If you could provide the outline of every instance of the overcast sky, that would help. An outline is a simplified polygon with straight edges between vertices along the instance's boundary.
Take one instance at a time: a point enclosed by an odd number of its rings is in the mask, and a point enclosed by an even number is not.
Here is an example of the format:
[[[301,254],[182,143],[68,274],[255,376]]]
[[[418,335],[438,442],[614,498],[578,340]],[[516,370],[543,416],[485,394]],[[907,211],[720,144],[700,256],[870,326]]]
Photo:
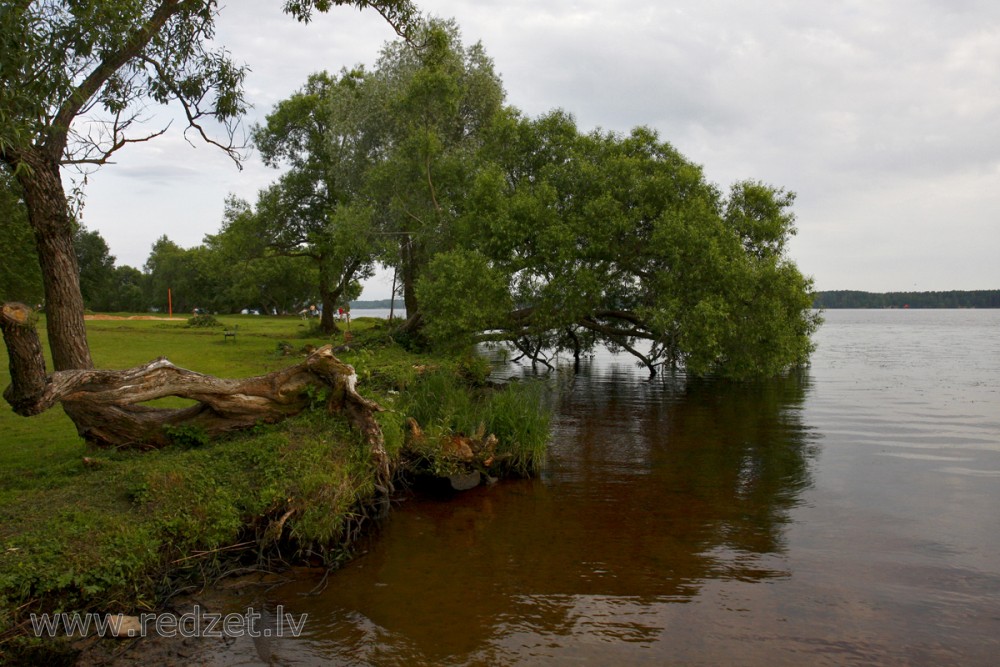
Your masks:
[[[417,0],[423,12],[459,21],[466,44],[482,40],[504,81],[509,103],[534,116],[558,107],[573,113],[583,131],[596,127],[625,132],[637,125],[648,125],[704,169],[708,179],[725,188],[738,179],[755,178],[795,191],[798,234],[790,245],[791,256],[820,289],[903,290],[1000,289],[1000,4],[993,0],[672,0],[665,2],[614,0],[483,0],[473,1]],[[257,190],[278,176],[252,153],[241,172],[215,148],[186,142],[177,124],[164,137],[120,151],[116,163],[89,176],[84,223],[104,235],[119,263],[142,266],[154,241],[163,233],[188,248],[219,229],[224,199],[229,192],[254,201]],[[253,108],[246,123],[262,119],[276,103],[299,88],[311,72],[375,62],[380,46],[395,35],[376,13],[340,8],[304,27],[280,12],[282,0],[238,0],[221,9],[217,39],[252,70],[245,86]],[[379,277],[368,284],[362,298],[387,298],[389,281]]]

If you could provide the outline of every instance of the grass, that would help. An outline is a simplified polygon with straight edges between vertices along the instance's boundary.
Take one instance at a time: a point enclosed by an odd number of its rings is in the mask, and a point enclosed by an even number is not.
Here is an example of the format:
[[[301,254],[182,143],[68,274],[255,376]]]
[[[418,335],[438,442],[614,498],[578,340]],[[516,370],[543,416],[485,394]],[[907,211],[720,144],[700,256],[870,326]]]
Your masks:
[[[424,375],[413,383],[400,402],[400,411],[414,418],[424,429],[430,449],[415,452],[421,459],[430,461],[438,474],[454,472],[448,465],[455,463],[439,456],[435,444],[454,435],[492,434],[497,437],[496,463],[483,471],[495,475],[528,475],[538,470],[543,462],[549,426],[549,414],[538,407],[542,404],[539,385],[514,384],[503,391],[496,391],[491,388],[470,388],[459,373],[438,370]]]
[[[241,377],[265,374],[290,364],[289,360],[275,355],[276,343],[307,329],[307,325],[298,319],[245,316],[219,317],[224,325],[240,324],[237,340],[226,342],[218,329],[187,328],[186,322],[138,320],[99,320],[86,322],[94,365],[99,368],[129,368],[164,355],[178,366],[221,377]],[[4,402],[0,407],[0,430],[3,434],[3,444],[0,448],[0,503],[6,502],[8,490],[32,486],[37,476],[58,478],[64,473],[72,475],[81,472],[85,444],[76,434],[72,423],[58,407],[32,419],[17,417]],[[46,354],[48,369],[52,369],[43,319],[38,328]],[[315,336],[297,342],[299,347],[307,343],[319,346],[332,340]],[[7,355],[0,355],[0,378],[9,378]],[[367,325],[354,323],[354,327],[362,329]]]
[[[183,586],[202,585],[225,573],[237,563],[271,566],[284,560],[334,566],[348,556],[349,546],[378,500],[368,449],[341,420],[316,409],[274,426],[260,427],[210,443],[182,432],[168,449],[146,453],[89,449],[60,407],[30,419],[17,416],[3,403],[0,420],[0,663],[5,650],[23,640],[30,612],[83,610],[126,612],[154,608]],[[445,357],[409,352],[397,345],[383,322],[361,318],[352,321],[353,349],[338,355],[358,370],[360,391],[389,409],[378,415],[391,458],[406,459],[405,419],[412,416],[442,437],[484,428],[498,437],[497,450],[508,474],[529,474],[540,465],[547,436],[547,419],[530,387],[496,392],[483,387],[487,367],[474,357]],[[237,340],[225,342],[220,328],[187,326],[184,321],[98,320],[86,324],[96,367],[125,369],[163,355],[179,366],[227,378],[263,374],[296,362],[307,347],[345,341],[342,333],[325,338],[299,319],[253,316],[222,316],[219,322],[226,328],[239,324]],[[429,469],[442,469],[443,454],[432,449],[421,453]],[[7,377],[7,357],[1,356],[0,374]]]

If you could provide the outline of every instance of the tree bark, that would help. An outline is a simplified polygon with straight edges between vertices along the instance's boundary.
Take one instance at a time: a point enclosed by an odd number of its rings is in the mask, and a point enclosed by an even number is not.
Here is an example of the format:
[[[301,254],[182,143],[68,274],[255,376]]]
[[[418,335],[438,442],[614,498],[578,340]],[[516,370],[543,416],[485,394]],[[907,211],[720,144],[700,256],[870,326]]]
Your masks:
[[[340,295],[339,290],[335,290],[330,288],[331,281],[329,260],[324,257],[319,259],[319,283],[322,309],[320,325],[320,330],[326,334],[332,334],[339,331],[335,318],[335,312],[337,307],[336,302]]]
[[[18,303],[6,303],[0,309],[0,326],[8,352],[10,374],[13,382],[3,394],[4,399],[12,406],[15,412],[22,414],[30,409],[36,398],[45,390],[46,368],[41,344],[33,325],[33,313],[26,305]]]
[[[73,229],[58,164],[39,157],[33,158],[23,160],[31,168],[21,170],[17,175],[22,188],[30,223],[33,229],[43,278],[46,302],[45,306],[47,331],[55,370],[88,369],[93,367],[87,340],[84,319],[84,305],[79,283],[79,269],[73,242]]]
[[[411,235],[405,235],[401,244],[401,278],[405,308],[407,312],[407,317],[411,318],[419,313],[419,306],[415,290],[417,275],[418,251],[416,244]]]
[[[311,406],[317,390],[328,391],[327,410],[342,415],[361,431],[369,445],[384,489],[390,485],[390,470],[383,435],[373,414],[383,410],[378,404],[359,395],[355,388],[357,377],[353,368],[335,357],[329,344],[315,351],[300,364],[266,375],[242,379],[222,379],[176,367],[164,357],[128,370],[79,369],[59,371],[45,377],[44,357],[27,307],[20,304],[5,304],[2,309],[2,331],[10,355],[11,385],[3,394],[18,414],[25,416],[40,414],[60,401],[82,437],[96,446],[123,448],[158,448],[169,444],[179,428],[208,437],[262,423],[278,422]],[[142,404],[168,395],[197,400],[197,405],[180,409],[155,408]]]
[[[406,314],[406,320],[399,326],[399,331],[410,334],[418,333],[425,324],[420,310],[415,288],[418,274],[419,248],[410,235],[406,235],[401,243],[401,259],[400,276]]]

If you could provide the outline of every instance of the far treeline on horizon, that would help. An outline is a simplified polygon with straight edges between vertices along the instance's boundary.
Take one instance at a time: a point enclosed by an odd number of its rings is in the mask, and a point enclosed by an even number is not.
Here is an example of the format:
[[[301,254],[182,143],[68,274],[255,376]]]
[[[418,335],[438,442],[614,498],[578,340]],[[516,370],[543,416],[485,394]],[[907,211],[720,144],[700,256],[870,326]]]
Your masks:
[[[890,308],[939,309],[962,308],[1000,308],[1000,290],[993,290],[914,292],[894,292],[878,293],[850,290],[819,291],[814,296],[813,307],[825,309],[881,309]]]
[[[962,308],[1000,308],[1000,290],[980,290],[966,291],[958,290],[934,292],[893,292],[881,293],[851,290],[834,290],[816,292],[812,308],[833,309],[934,308],[939,309]],[[354,300],[350,302],[351,309],[389,309],[391,305],[390,298],[375,300]],[[394,308],[401,309],[405,307],[403,300],[397,299]]]

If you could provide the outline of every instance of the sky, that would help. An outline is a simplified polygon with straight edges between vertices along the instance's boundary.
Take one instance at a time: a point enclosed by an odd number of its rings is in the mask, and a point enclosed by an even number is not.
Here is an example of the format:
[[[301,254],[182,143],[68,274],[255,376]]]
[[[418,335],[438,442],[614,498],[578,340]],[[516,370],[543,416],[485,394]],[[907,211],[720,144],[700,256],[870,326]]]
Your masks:
[[[575,115],[579,128],[626,132],[641,124],[652,128],[705,171],[707,179],[725,189],[738,180],[755,179],[796,192],[797,231],[788,253],[819,290],[916,291],[1000,288],[1000,4],[992,0],[672,0],[665,2],[622,0],[479,0],[475,1],[416,0],[423,13],[458,21],[466,45],[481,40],[503,80],[508,102],[533,117],[559,107]],[[258,190],[279,177],[251,151],[241,171],[219,150],[183,134],[179,119],[163,137],[122,149],[111,164],[88,176],[83,224],[102,233],[119,263],[142,267],[155,240],[164,234],[186,248],[220,228],[225,197],[232,193],[254,202]],[[243,123],[261,122],[274,105],[300,88],[310,73],[376,61],[380,47],[396,35],[377,13],[341,7],[303,26],[281,12],[282,0],[239,0],[222,7],[215,40],[251,69],[245,88],[252,108]],[[391,274],[382,273],[366,283],[364,299],[388,298]],[[170,109],[150,114],[149,128],[157,128],[171,118]]]

